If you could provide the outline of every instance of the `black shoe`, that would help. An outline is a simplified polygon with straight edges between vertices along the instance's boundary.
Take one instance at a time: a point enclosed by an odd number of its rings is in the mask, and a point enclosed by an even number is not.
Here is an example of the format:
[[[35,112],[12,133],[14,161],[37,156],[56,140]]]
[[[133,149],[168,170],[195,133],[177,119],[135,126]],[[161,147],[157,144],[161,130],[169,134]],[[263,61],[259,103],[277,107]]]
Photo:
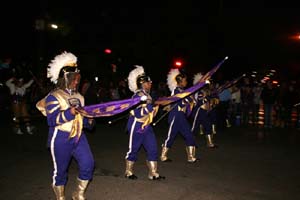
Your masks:
[[[167,159],[161,162],[172,162],[172,160],[168,158],[169,159]]]
[[[163,176],[158,175],[160,176],[156,177],[154,176],[149,180],[164,180],[166,178]]]
[[[129,176],[125,175],[125,179],[126,178],[133,180],[136,180],[138,177],[135,175],[133,174]]]
[[[195,158],[197,159],[193,161],[189,161],[187,162],[192,164],[193,163],[199,162],[201,160],[199,158]]]
[[[219,146],[215,144],[213,145],[208,146],[208,148],[213,149],[219,148],[217,147]]]

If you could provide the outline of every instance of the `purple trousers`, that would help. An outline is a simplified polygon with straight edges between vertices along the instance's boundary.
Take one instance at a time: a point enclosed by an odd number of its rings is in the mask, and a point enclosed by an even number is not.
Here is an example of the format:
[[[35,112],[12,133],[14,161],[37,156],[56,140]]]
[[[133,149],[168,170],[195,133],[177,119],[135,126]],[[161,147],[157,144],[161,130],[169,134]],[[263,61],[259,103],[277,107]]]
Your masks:
[[[69,138],[69,133],[61,131],[57,129],[53,129],[55,130],[49,134],[49,145],[51,153],[53,164],[53,169],[52,184],[57,186],[62,185],[66,185],[68,176],[68,169],[72,158],[74,158],[78,165],[79,171],[78,178],[82,180],[91,180],[93,175],[94,167],[94,159],[89,145],[86,137],[84,133],[83,133],[78,141],[74,138]]]
[[[128,122],[128,126],[127,126],[129,134],[129,149],[125,157],[127,160],[135,162],[137,159],[137,155],[139,151],[142,146],[145,148],[147,156],[147,160],[150,161],[157,161],[158,159],[157,143],[155,135],[153,129],[151,125],[146,126],[143,130],[141,126],[143,124],[141,123],[136,121],[134,117],[130,117]]]
[[[190,125],[184,113],[182,112],[176,112],[176,114],[174,115],[170,115],[169,118],[169,128],[167,137],[164,143],[164,146],[168,148],[171,148],[175,140],[177,134],[179,133],[183,136],[185,140],[186,146],[196,146],[196,143],[193,134],[192,134]]]

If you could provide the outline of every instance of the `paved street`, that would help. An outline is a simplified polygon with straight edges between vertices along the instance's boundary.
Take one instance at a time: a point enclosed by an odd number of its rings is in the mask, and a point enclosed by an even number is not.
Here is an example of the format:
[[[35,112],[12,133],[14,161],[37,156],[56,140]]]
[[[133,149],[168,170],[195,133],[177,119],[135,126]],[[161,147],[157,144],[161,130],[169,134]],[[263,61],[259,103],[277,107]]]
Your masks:
[[[125,132],[125,120],[121,120],[111,125],[107,124],[108,119],[97,119],[97,128],[92,132],[87,134],[96,162],[96,167],[93,180],[89,186],[86,195],[89,200],[146,200],[150,199],[191,200],[269,200],[300,199],[300,173],[299,169],[300,159],[299,155],[300,149],[300,132],[295,129],[282,129],[276,128],[265,133],[259,129],[251,127],[246,128],[232,127],[217,133],[216,140],[219,145],[219,149],[206,149],[204,137],[199,135],[196,136],[199,147],[196,152],[200,159],[199,163],[191,164],[186,162],[184,139],[179,134],[169,154],[173,162],[169,163],[158,163],[160,175],[166,176],[166,180],[154,182],[147,179],[147,169],[145,161],[145,152],[141,150],[135,166],[135,173],[139,178],[135,181],[125,179],[123,175],[125,166],[124,159],[128,144],[128,138]],[[11,130],[8,115],[1,115],[1,136],[0,155],[2,159],[0,180],[1,199],[12,200],[33,200],[55,199],[51,186],[51,160],[46,145],[47,132],[46,119],[42,117],[36,117],[34,123],[36,130],[35,135],[14,135]],[[72,162],[69,173],[69,180],[66,189],[66,197],[70,199],[77,173],[76,163]],[[155,128],[158,144],[161,144],[167,132],[168,127],[166,121],[161,121]],[[263,135],[268,135],[264,140]]]

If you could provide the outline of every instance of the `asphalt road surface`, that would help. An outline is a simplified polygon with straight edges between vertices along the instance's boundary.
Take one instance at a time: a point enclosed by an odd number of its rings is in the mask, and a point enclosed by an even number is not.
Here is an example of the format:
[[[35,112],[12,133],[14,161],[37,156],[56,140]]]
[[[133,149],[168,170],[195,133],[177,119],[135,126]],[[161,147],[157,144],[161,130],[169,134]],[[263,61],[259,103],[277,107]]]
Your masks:
[[[168,156],[174,161],[170,163],[158,162],[158,168],[161,175],[166,176],[166,180],[156,181],[147,180],[147,171],[145,152],[142,148],[135,166],[135,173],[138,177],[137,181],[124,178],[125,163],[124,158],[128,148],[128,136],[125,132],[126,118],[109,125],[106,119],[97,119],[96,129],[87,134],[90,145],[95,158],[96,166],[93,179],[86,192],[87,199],[93,200],[172,200],[271,200],[300,199],[300,131],[293,129],[273,129],[264,133],[261,129],[250,127],[232,127],[218,132],[216,139],[219,145],[218,149],[206,149],[204,136],[196,135],[196,139],[199,146],[196,153],[201,160],[193,165],[186,162],[185,144],[183,139],[179,134]],[[46,141],[48,128],[44,117],[36,117],[33,122],[35,127],[35,135],[17,135],[12,132],[9,115],[1,113],[1,133],[0,154],[1,158],[0,193],[0,199],[11,200],[40,200],[55,199],[51,186],[51,176],[52,162],[46,145]],[[71,194],[75,186],[75,181],[77,174],[77,164],[73,161],[70,166],[68,183],[66,187],[66,198],[71,200]],[[155,128],[159,149],[162,142],[167,133],[167,123],[163,120]],[[268,136],[263,138],[263,134]]]

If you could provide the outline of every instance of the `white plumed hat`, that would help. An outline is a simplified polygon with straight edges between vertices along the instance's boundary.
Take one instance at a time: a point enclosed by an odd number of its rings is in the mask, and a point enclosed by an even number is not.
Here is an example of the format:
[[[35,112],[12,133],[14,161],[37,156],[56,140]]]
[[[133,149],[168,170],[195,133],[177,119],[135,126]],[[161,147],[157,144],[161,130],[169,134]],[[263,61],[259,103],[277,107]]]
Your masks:
[[[137,78],[140,76],[145,74],[144,69],[142,66],[135,65],[135,69],[132,70],[129,74],[128,79],[128,83],[129,89],[133,92],[134,92],[138,89],[137,82]]]
[[[47,78],[50,78],[51,82],[55,83],[56,84],[59,77],[60,72],[62,68],[66,66],[75,67],[77,66],[77,57],[71,53],[69,53],[65,51],[61,54],[56,56],[55,57],[49,64],[47,70]]]
[[[194,75],[193,82],[194,85],[198,83],[199,83],[199,82],[202,78],[203,77],[202,73],[198,73]]]
[[[167,82],[169,89],[171,92],[176,88],[177,84],[176,78],[180,73],[180,72],[177,68],[175,69],[171,69],[168,74],[167,77]]]

